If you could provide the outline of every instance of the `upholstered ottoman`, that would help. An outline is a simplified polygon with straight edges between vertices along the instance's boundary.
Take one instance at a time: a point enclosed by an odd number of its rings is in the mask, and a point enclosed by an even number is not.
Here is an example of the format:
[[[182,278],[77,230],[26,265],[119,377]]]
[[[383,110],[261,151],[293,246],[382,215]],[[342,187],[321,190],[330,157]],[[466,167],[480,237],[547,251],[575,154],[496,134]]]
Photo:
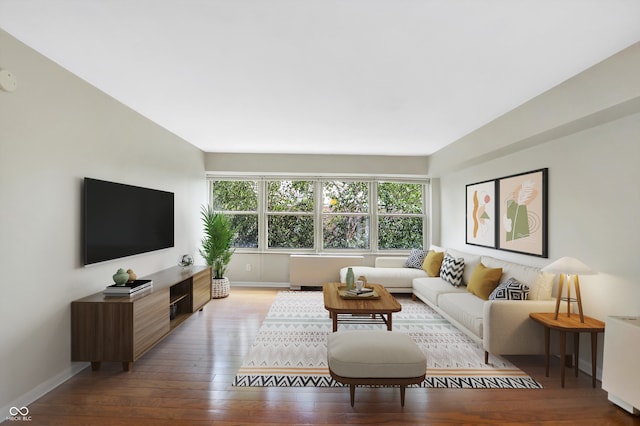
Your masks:
[[[375,385],[400,386],[401,396],[401,405],[404,406],[405,396],[405,389],[407,385],[420,383],[425,379],[426,371],[426,357],[410,337],[402,333],[390,331],[339,331],[329,335],[327,346],[329,370],[332,378],[338,382],[350,385],[350,403],[354,406],[355,385]]]

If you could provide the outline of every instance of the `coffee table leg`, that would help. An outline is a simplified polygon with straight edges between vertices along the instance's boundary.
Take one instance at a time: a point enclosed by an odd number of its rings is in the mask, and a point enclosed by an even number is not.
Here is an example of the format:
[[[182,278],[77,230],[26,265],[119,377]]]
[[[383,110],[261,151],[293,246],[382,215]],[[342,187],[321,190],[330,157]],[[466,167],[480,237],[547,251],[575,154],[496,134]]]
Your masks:
[[[338,317],[337,313],[332,313],[332,314],[333,332],[337,332],[338,326]]]
[[[392,314],[390,311],[388,314],[387,327],[388,331],[392,331]]]

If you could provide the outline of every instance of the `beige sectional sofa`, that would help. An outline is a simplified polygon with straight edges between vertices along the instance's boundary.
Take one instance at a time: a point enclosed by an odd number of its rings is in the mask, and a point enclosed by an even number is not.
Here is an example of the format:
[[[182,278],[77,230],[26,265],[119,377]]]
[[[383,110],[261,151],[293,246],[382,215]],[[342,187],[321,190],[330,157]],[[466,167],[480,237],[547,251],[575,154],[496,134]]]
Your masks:
[[[365,276],[368,282],[384,285],[387,290],[391,293],[413,293],[413,279],[427,277],[427,273],[421,269],[410,268],[404,267],[406,258],[402,257],[376,257],[374,267],[366,266],[352,266],[354,277]],[[342,283],[346,283],[346,274],[349,267],[344,267],[340,269],[340,279]]]
[[[544,354],[544,339],[542,328],[528,317],[530,312],[553,312],[555,308],[555,300],[552,296],[554,275],[543,272],[538,268],[501,260],[493,257],[476,255],[456,250],[431,246],[432,250],[445,252],[458,259],[464,258],[464,270],[462,276],[462,284],[457,288],[439,276],[431,277],[423,270],[403,267],[407,258],[384,258],[373,267],[353,267],[355,276],[364,275],[368,281],[383,284],[391,291],[410,292],[416,297],[431,307],[484,348],[486,355],[490,353],[505,355]],[[467,286],[474,271],[480,263],[489,268],[502,268],[502,274],[499,283],[503,284],[512,277],[529,288],[528,300],[485,300],[469,292]],[[341,269],[341,279],[345,280],[346,268]]]

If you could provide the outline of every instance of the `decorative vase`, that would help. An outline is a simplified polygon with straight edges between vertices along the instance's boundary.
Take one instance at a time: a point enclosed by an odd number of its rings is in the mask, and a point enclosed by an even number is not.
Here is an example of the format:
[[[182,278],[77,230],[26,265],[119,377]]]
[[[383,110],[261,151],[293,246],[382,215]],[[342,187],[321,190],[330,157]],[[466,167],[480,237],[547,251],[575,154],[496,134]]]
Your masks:
[[[117,271],[112,277],[114,281],[117,286],[124,286],[130,278],[129,275],[124,269],[121,268],[117,270]]]
[[[185,255],[180,256],[178,260],[178,265],[184,268],[189,267],[189,266],[193,265],[194,261],[192,256],[188,254],[183,254]]]
[[[346,277],[347,289],[353,289],[354,287],[354,273],[352,268],[350,266],[347,271]]]
[[[229,279],[226,277],[217,279],[215,278],[212,279],[212,298],[214,299],[227,297],[229,295],[230,285]]]

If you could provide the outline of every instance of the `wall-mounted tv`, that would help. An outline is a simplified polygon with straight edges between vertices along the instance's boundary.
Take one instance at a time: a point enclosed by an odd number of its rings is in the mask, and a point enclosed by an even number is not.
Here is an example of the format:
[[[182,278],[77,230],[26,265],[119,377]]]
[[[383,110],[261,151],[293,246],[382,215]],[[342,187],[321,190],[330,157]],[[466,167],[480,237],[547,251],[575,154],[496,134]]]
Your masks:
[[[83,261],[85,265],[157,250],[174,246],[174,193],[95,179],[85,177],[83,188]]]

